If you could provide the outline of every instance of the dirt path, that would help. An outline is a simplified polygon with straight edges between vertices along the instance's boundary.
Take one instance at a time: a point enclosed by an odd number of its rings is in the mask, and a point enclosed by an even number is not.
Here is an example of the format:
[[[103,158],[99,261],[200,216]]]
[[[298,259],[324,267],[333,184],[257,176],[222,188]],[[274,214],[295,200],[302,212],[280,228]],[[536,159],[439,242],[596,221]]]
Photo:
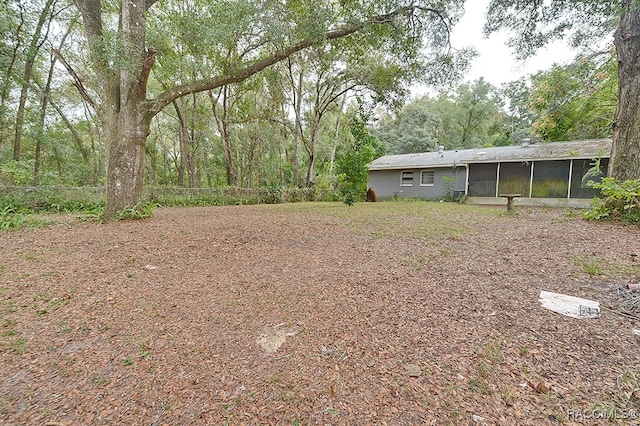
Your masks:
[[[561,210],[523,210],[517,215],[507,215],[499,208],[397,202],[398,215],[389,212],[389,206],[325,204],[160,209],[152,220],[106,224],[76,223],[0,234],[0,424],[100,425],[335,424],[599,424],[640,421],[640,377],[639,340],[631,333],[640,323],[605,309],[617,307],[616,288],[640,274],[640,228],[589,223]],[[599,320],[575,320],[541,308],[537,299],[541,289],[600,301],[603,309]],[[591,419],[593,411],[610,419]]]

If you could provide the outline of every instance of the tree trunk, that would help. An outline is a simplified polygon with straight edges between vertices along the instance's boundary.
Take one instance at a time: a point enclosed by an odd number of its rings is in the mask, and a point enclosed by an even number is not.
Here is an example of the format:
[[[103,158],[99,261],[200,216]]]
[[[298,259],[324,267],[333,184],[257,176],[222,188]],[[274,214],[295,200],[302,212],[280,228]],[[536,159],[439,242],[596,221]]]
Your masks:
[[[51,86],[55,64],[55,56],[52,56],[46,84],[43,90],[42,97],[41,108],[38,126],[36,138],[36,143],[34,163],[34,177],[33,182],[35,186],[39,186],[39,175],[41,163],[41,157],[42,149],[47,108],[49,104]]]
[[[339,141],[341,122],[343,112],[347,97],[345,92],[343,96],[338,113],[337,119],[336,120],[336,124],[335,128],[333,145],[330,158],[329,177],[330,181],[333,182],[333,173],[337,148]]]
[[[31,80],[37,54],[44,40],[40,40],[43,28],[54,0],[47,0],[41,13],[32,38],[27,50],[22,80],[22,84],[19,103],[16,115],[15,135],[14,139],[13,156],[13,161],[19,161],[21,156],[23,130],[24,126],[26,103],[29,88],[31,84]]]
[[[22,41],[22,28],[24,25],[24,5],[20,2],[18,2],[20,20],[18,25],[15,30],[13,46],[9,54],[6,53],[2,56],[9,57],[8,64],[6,58],[3,64],[4,71],[2,79],[0,81],[2,85],[0,89],[0,146],[2,146],[5,140],[9,138],[11,134],[9,120],[5,117],[4,113],[7,101],[13,85],[11,84],[14,66],[17,60]]]
[[[619,82],[617,111],[615,117],[613,133],[613,143],[609,171],[609,175],[621,181],[640,179],[640,11],[636,0],[623,0],[623,12],[621,16],[619,26],[615,34],[614,41],[617,50]]]
[[[299,187],[299,148],[300,140],[303,136],[302,131],[301,111],[303,90],[304,74],[304,69],[300,66],[297,82],[294,77],[294,73],[292,61],[288,60],[288,69],[292,92],[292,100],[295,117],[293,137],[293,183],[294,187]]]
[[[229,99],[228,86],[224,86],[222,90],[222,108],[223,106],[222,116],[220,119],[221,129],[221,133],[224,155],[227,162],[227,185],[238,187],[239,185],[238,175],[234,164],[233,153],[228,125],[228,107]]]
[[[53,104],[50,99],[51,86],[56,63],[58,61],[52,51],[51,56],[47,79],[44,89],[42,91],[42,98],[39,125],[37,130],[36,145],[34,163],[34,184],[36,187],[39,183],[39,175],[41,163],[41,157],[45,126],[46,112],[49,105]],[[72,126],[60,109],[56,107],[57,111],[63,119],[71,131],[75,140],[79,143],[80,152],[86,164],[88,164],[88,158],[76,130]],[[65,43],[75,24],[75,20],[70,24],[61,41],[59,47],[60,50]]]
[[[103,125],[105,136],[108,142],[107,189],[104,217],[108,219],[114,218],[118,211],[138,205],[142,198],[142,190],[143,184],[145,143],[149,132],[149,124],[138,120],[131,120],[130,117],[139,117],[137,112],[129,112],[125,110]]]
[[[179,141],[180,161],[178,171],[178,186],[185,187],[185,171],[188,176],[189,187],[195,187],[193,183],[192,159],[191,146],[192,145],[190,141],[191,135],[183,112],[176,99],[173,103],[179,122]]]
[[[306,181],[306,187],[311,188],[314,184],[315,170],[314,172],[315,162],[315,148],[318,129],[320,118],[316,113],[316,120],[312,124],[311,134],[308,143],[304,143],[309,158],[308,163]]]
[[[190,188],[196,188],[199,186],[196,174],[196,157],[197,151],[196,138],[196,134],[195,130],[196,126],[197,102],[197,98],[196,93],[192,94],[193,107],[191,117],[191,125],[189,131],[189,136],[187,139],[187,149],[188,153],[187,162],[187,166],[189,185]]]

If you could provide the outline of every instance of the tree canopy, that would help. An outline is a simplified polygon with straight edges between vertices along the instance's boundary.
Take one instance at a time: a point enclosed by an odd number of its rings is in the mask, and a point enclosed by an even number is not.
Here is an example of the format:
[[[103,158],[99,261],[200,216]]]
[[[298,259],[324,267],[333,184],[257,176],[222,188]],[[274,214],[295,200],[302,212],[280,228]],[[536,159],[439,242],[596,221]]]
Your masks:
[[[391,0],[383,2],[333,2],[246,0],[163,2],[154,7],[154,0],[135,0],[113,4],[96,0],[78,0],[87,42],[84,52],[90,65],[89,85],[79,78],[74,65],[65,62],[82,97],[97,110],[109,148],[107,179],[107,217],[139,201],[142,190],[143,149],[152,119],[167,106],[182,97],[242,82],[257,73],[309,47],[342,40],[357,54],[358,49],[376,49],[389,58],[408,63],[416,76],[418,71],[424,72],[426,81],[436,81],[461,64],[448,46],[448,31],[462,9],[458,2],[425,0],[409,4]],[[148,84],[155,63],[162,68],[165,55],[172,57],[174,45],[196,65],[190,74],[175,73],[172,80],[156,94]],[[149,44],[157,40],[157,47]]]
[[[486,34],[505,28],[511,30],[511,44],[520,57],[529,56],[539,48],[552,40],[568,36],[576,46],[591,50],[600,44],[607,34],[613,34],[613,41],[616,51],[618,70],[618,84],[617,107],[613,124],[613,145],[609,171],[611,176],[621,180],[640,179],[640,11],[637,0],[560,0],[549,2],[534,0],[492,0],[487,15]]]

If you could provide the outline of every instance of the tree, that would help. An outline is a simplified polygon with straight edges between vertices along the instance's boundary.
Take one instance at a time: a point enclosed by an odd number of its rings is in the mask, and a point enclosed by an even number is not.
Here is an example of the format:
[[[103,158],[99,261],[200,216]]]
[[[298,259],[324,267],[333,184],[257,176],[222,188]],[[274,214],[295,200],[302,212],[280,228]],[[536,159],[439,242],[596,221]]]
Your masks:
[[[397,154],[434,151],[441,145],[446,149],[463,148],[491,145],[495,138],[496,124],[501,118],[500,108],[502,101],[497,95],[497,90],[481,78],[471,83],[460,85],[454,93],[443,92],[434,99],[428,95],[407,103],[399,112],[395,120],[384,116],[376,132],[377,136],[388,144],[390,153]]]
[[[520,143],[524,139],[532,139],[532,124],[535,119],[535,115],[531,110],[530,100],[531,96],[531,88],[528,79],[523,78],[504,84],[501,88],[502,96],[506,104],[504,119],[502,121],[502,133],[504,137],[494,141],[494,146],[514,145]]]
[[[441,65],[436,71],[445,71],[460,64],[448,48],[448,23],[460,13],[460,5],[455,1],[424,0],[407,5],[403,1],[377,2],[307,2],[282,2],[238,0],[219,1],[212,5],[200,0],[193,0],[192,4],[197,5],[185,21],[191,22],[178,36],[206,45],[212,50],[226,53],[232,43],[245,47],[239,56],[209,55],[212,74],[203,74],[191,81],[184,82],[185,75],[176,75],[171,87],[153,96],[149,91],[148,83],[155,61],[163,59],[155,48],[147,46],[148,17],[157,0],[133,0],[114,2],[95,0],[76,0],[85,29],[88,59],[92,72],[88,80],[80,75],[71,63],[62,60],[83,98],[94,107],[100,120],[108,148],[106,218],[111,218],[121,209],[134,206],[141,200],[144,165],[145,144],[153,117],[178,98],[240,82],[303,49],[326,42],[360,34],[357,41],[360,46],[367,46],[372,41],[386,40],[389,54],[401,55],[408,61],[417,64],[422,61]],[[431,48],[430,59],[425,61],[420,52],[424,46]]]
[[[23,67],[23,72],[21,80],[21,87],[19,104],[17,109],[14,140],[13,157],[13,161],[19,161],[21,156],[23,129],[24,125],[26,104],[28,92],[31,85],[31,81],[38,52],[46,40],[48,35],[42,35],[42,31],[49,32],[49,26],[51,22],[52,8],[55,4],[55,0],[46,0],[41,11],[32,36],[25,53],[25,59]]]
[[[459,110],[459,116],[457,123],[460,129],[460,146],[467,148],[490,144],[489,129],[495,122],[496,118],[499,114],[500,100],[496,95],[496,89],[481,77],[470,85],[466,84],[461,85],[458,89],[455,103]]]
[[[587,139],[608,137],[611,135],[612,121],[615,113],[617,89],[617,71],[614,58],[607,54],[603,63],[602,58],[588,57],[581,57],[567,66],[554,65],[551,69],[538,73],[532,77],[531,101],[530,105],[537,117],[533,123],[534,133],[543,140],[555,141]]]
[[[338,187],[346,203],[350,204],[356,201],[363,200],[367,189],[368,170],[367,164],[384,154],[384,145],[374,136],[369,133],[367,125],[370,119],[370,114],[363,109],[362,103],[359,103],[359,107],[357,111],[353,112],[349,125],[351,136],[350,142],[342,146],[337,157]]]
[[[548,2],[537,0],[492,0],[488,9],[485,33],[489,34],[503,28],[511,29],[515,34],[510,43],[522,58],[527,57],[548,42],[570,34],[574,45],[579,46],[594,44],[602,40],[602,34],[613,34],[613,43],[616,49],[618,68],[618,101],[613,124],[613,143],[608,175],[620,180],[631,180],[640,179],[640,8],[637,0],[559,0]]]
[[[387,143],[391,154],[399,154],[432,151],[437,150],[438,146],[438,141],[436,137],[436,130],[440,122],[440,116],[433,112],[432,101],[429,97],[424,97],[408,103],[401,109],[395,120],[390,116],[383,116],[380,121],[376,133],[379,138]]]
[[[15,80],[17,79],[16,70],[19,60],[24,35],[23,34],[24,28],[27,24],[24,10],[25,6],[20,2],[13,4],[3,1],[0,5],[0,68],[1,72],[0,79],[0,148],[6,138],[7,140],[11,129],[9,113],[10,109],[8,105]]]

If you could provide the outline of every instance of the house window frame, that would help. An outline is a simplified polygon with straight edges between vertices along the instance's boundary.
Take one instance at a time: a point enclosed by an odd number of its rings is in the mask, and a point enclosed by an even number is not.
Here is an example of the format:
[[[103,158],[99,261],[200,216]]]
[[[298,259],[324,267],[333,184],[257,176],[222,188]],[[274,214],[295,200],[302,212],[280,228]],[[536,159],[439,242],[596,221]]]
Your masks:
[[[424,169],[426,170],[421,170],[420,177],[420,186],[425,187],[433,187],[435,184],[435,169]],[[432,182],[430,183],[422,183],[424,182],[423,177],[426,173],[430,173],[432,177]]]
[[[400,186],[406,187],[410,187],[414,186],[414,171],[412,170],[404,170],[406,171],[401,171],[400,182]],[[409,178],[410,175],[410,180]]]

